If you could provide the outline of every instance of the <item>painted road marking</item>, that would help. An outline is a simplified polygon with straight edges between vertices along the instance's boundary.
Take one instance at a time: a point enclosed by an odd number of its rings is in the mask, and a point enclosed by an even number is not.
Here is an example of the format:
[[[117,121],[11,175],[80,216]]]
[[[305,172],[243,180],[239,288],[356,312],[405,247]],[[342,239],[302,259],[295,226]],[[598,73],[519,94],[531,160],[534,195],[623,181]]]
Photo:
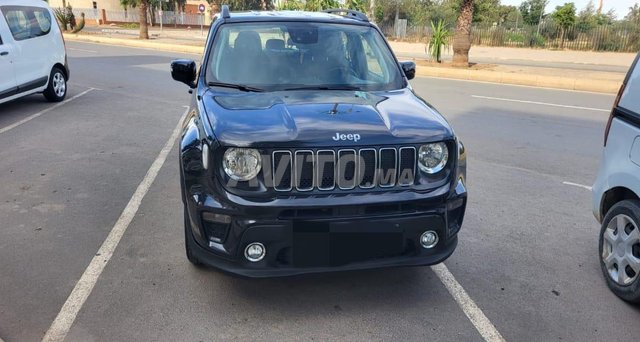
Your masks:
[[[431,266],[431,268],[452,296],[479,333],[483,337],[485,341],[496,342],[503,342],[505,340],[486,316],[470,297],[451,273],[444,263],[442,263]]]
[[[562,183],[566,185],[578,187],[583,188],[587,190],[592,191],[592,187],[590,186],[580,184],[571,182],[563,181]]]
[[[42,340],[49,342],[53,341],[60,342],[64,340],[75,320],[78,313],[92,291],[98,279],[112,256],[122,237],[135,216],[143,199],[149,190],[173,147],[181,131],[181,125],[188,112],[188,108],[180,119],[170,137],[149,169],[109,234],[85,270]]]
[[[68,47],[67,49],[69,50],[76,51],[91,53],[98,53],[98,51],[92,50],[81,49],[79,48]]]
[[[476,95],[471,95],[472,97],[482,99],[510,102],[541,105],[556,107],[575,109],[584,110],[604,112],[610,113],[612,111],[609,109],[601,109],[589,107],[574,106],[570,105],[565,105],[550,103],[533,101],[501,98],[484,96]]]
[[[42,115],[78,98],[85,95],[90,92],[97,89],[93,88],[89,88],[83,92],[76,95],[62,102],[53,105],[41,111],[3,128],[0,128],[0,134],[4,133],[10,130],[30,121]]]
[[[459,82],[465,82],[496,85],[501,86],[515,87],[528,88],[548,90],[566,92],[571,92],[586,93],[590,94],[606,96],[615,97],[615,93],[600,92],[580,90],[557,88],[541,86],[535,86],[515,84],[486,81],[463,79],[459,79],[442,77],[432,76],[421,76],[417,75],[416,78],[430,78],[434,79],[450,81]]]

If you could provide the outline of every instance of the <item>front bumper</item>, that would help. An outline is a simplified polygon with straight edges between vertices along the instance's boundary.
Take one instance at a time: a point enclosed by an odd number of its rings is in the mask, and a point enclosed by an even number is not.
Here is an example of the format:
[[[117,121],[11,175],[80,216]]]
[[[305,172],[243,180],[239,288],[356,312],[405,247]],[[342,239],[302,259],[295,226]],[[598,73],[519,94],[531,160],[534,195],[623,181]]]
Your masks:
[[[250,277],[287,276],[308,273],[355,270],[390,267],[430,265],[442,262],[454,252],[457,244],[457,234],[462,223],[466,206],[467,192],[461,179],[453,191],[448,187],[426,194],[417,194],[409,191],[376,195],[375,203],[371,203],[361,197],[347,195],[339,199],[332,196],[313,198],[314,205],[301,207],[299,199],[279,201],[277,205],[238,205],[237,201],[230,205],[227,199],[200,194],[185,196],[191,230],[187,232],[187,239],[191,239],[192,252],[198,260],[205,264],[233,274]],[[258,262],[249,262],[244,255],[245,246],[257,241],[266,247],[266,256]],[[212,230],[210,223],[203,221],[203,213],[222,215],[226,231],[220,236],[220,229],[214,229],[222,239],[212,239]],[[439,238],[438,244],[429,250],[420,246],[419,237],[427,230],[435,231]]]

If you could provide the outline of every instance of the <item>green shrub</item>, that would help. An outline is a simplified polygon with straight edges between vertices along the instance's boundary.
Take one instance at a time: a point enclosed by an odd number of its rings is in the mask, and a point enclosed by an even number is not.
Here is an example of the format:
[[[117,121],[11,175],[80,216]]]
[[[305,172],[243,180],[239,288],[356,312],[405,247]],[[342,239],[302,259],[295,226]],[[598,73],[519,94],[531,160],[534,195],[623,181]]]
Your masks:
[[[139,23],[125,23],[121,25],[123,28],[130,29],[139,29]]]
[[[432,20],[431,24],[432,34],[430,40],[428,44],[428,53],[436,62],[441,63],[442,49],[448,46],[449,44],[450,33],[443,20],[439,20],[436,25]]]
[[[545,37],[540,34],[535,33],[537,32],[532,32],[531,34],[526,37],[525,45],[529,47],[545,47],[546,43],[546,41]]]
[[[505,40],[506,42],[519,43],[524,43],[525,39],[525,38],[524,34],[516,32],[507,32],[505,36]]]

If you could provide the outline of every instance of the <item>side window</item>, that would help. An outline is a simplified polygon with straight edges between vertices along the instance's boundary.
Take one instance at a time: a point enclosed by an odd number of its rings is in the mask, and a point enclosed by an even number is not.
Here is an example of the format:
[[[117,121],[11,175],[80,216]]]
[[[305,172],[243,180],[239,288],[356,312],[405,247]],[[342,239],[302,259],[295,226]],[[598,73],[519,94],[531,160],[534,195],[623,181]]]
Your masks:
[[[626,87],[623,93],[620,101],[619,106],[640,115],[640,62],[635,62],[635,69],[631,73]]]
[[[48,34],[51,29],[51,17],[49,11],[43,8],[22,6],[2,6],[1,8],[12,35],[16,41],[19,41],[34,38]]]

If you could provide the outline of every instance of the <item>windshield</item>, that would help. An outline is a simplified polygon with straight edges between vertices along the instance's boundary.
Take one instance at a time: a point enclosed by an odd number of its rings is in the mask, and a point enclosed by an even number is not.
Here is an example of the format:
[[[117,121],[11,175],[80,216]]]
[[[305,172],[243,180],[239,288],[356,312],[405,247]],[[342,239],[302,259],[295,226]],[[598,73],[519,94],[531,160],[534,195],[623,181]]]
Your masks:
[[[270,22],[268,23],[249,23],[226,24],[220,28],[213,42],[213,53],[208,62],[206,73],[206,80],[210,85],[231,84],[246,86],[265,91],[308,89],[388,90],[401,89],[404,82],[394,58],[377,30],[366,26],[336,24],[288,22],[284,23]]]

